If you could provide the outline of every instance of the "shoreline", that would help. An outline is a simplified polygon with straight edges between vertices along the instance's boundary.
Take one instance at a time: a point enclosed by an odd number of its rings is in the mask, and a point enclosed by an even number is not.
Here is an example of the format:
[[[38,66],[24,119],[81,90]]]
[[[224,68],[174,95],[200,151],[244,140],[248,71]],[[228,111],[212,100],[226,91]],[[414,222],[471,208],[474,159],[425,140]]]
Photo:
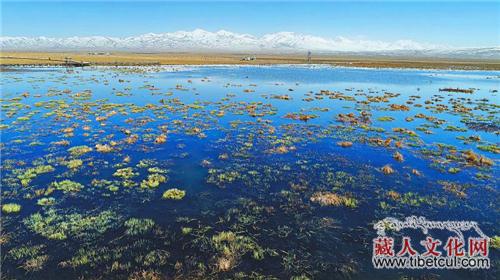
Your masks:
[[[70,69],[100,69],[141,68],[147,71],[147,69],[166,71],[170,70],[172,72],[182,71],[189,68],[216,67],[285,67],[308,68],[314,69],[327,68],[351,69],[368,70],[416,71],[441,72],[498,72],[500,78],[500,69],[473,69],[451,68],[423,68],[401,67],[374,67],[352,66],[347,66],[327,64],[176,64],[154,65],[93,65],[81,67],[76,67],[63,65],[23,64],[10,65],[0,63],[0,73],[19,70],[19,71],[31,69],[61,69],[65,68]],[[171,69],[174,67],[179,67],[179,69]]]
[[[233,65],[263,66],[278,65],[322,65],[336,67],[369,68],[382,69],[413,69],[436,70],[500,70],[500,60],[435,58],[389,57],[349,56],[335,56],[321,55],[313,56],[309,62],[304,55],[276,55],[268,54],[257,55],[255,60],[244,60],[245,54],[224,54],[158,53],[151,54],[137,53],[114,53],[107,55],[94,55],[86,53],[75,52],[0,52],[0,67],[68,67],[64,61],[69,58],[72,63],[89,63],[83,67],[104,66],[133,66],[156,67],[160,66]]]

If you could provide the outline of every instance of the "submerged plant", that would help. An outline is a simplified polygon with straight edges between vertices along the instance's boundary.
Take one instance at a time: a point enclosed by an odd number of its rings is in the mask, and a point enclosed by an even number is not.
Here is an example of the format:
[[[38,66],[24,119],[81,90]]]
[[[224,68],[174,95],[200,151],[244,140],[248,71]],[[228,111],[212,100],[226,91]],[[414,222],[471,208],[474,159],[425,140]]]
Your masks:
[[[150,232],[153,228],[155,224],[154,220],[149,219],[145,219],[131,218],[124,223],[126,229],[125,233],[128,235],[139,235],[144,234]]]
[[[77,213],[65,215],[61,215],[52,209],[47,211],[45,216],[40,213],[33,214],[29,217],[23,220],[24,223],[28,228],[36,233],[49,239],[60,240],[64,240],[71,237],[74,238],[91,238],[97,235],[103,234],[104,232],[113,227],[118,217],[113,211],[104,211],[94,216],[89,215],[85,216]]]
[[[241,235],[237,235],[236,233],[229,231],[223,231],[211,237],[211,243],[212,245],[219,255],[216,259],[216,268],[220,271],[227,271],[232,269],[239,261],[243,255],[250,253],[254,259],[259,260],[263,259],[265,251],[254,241],[249,237]]]
[[[18,247],[11,249],[8,253],[9,258],[22,262],[21,267],[28,272],[32,272],[41,270],[44,266],[48,260],[49,256],[43,253],[46,246],[42,244],[38,245],[22,245]]]
[[[38,175],[55,171],[55,168],[50,165],[40,165],[33,168],[30,168],[26,170],[21,174],[17,176],[20,181],[22,186],[27,187],[32,180],[38,176]]]

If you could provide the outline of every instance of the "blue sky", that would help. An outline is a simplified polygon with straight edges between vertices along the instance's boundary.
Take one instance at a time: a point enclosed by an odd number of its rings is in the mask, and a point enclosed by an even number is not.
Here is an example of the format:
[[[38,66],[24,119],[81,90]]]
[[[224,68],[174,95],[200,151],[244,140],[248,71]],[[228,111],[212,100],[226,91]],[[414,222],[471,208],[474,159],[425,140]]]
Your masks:
[[[159,33],[200,28],[210,31],[225,30],[256,35],[282,31],[290,31],[326,37],[344,36],[351,38],[390,41],[405,39],[434,44],[442,44],[461,47],[496,46],[500,45],[500,1],[480,2],[467,2],[447,1],[443,2],[407,1],[373,1],[363,2],[329,1],[312,2],[286,1],[267,2],[261,1],[246,2],[226,1],[221,2],[205,1],[192,2],[156,1],[147,2],[143,1],[23,1],[1,0],[2,36],[37,36],[60,37],[95,35],[115,36],[122,37],[152,32]]]

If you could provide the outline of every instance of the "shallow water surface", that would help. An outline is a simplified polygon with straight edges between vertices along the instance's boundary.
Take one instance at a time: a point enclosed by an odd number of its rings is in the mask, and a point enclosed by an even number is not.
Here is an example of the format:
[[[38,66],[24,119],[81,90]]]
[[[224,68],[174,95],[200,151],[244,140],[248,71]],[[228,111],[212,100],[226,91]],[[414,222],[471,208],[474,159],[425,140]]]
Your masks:
[[[2,274],[8,279],[147,279],[179,278],[378,279],[405,279],[411,277],[426,279],[494,279],[498,272],[498,241],[490,247],[491,269],[473,271],[375,270],[372,265],[372,239],[378,236],[372,224],[386,217],[424,216],[430,220],[476,220],[486,235],[499,239],[499,93],[500,72],[336,68],[320,66],[200,66],[193,67],[136,68],[40,69],[36,71],[10,71],[2,73],[1,149],[2,163],[2,204],[21,205],[20,211],[2,211]],[[420,240],[426,236],[415,231],[403,233]],[[472,89],[471,93],[442,90],[447,88]],[[446,238],[450,232],[437,232],[433,237]]]

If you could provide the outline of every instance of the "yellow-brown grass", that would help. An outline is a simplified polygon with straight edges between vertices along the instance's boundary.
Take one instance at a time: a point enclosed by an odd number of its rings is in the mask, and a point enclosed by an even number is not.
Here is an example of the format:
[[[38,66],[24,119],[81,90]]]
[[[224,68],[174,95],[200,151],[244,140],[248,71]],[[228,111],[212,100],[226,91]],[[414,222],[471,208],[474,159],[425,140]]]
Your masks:
[[[307,62],[305,55],[264,55],[257,55],[257,59],[252,61],[242,61],[241,58],[246,56],[243,54],[237,54],[201,53],[197,54],[191,53],[146,53],[114,52],[109,55],[92,55],[85,52],[0,52],[0,65],[42,65],[47,64],[51,65],[62,64],[65,57],[70,57],[75,61],[80,61],[89,62],[94,65],[149,65],[153,64],[170,65],[191,65],[216,64],[302,64]],[[465,69],[473,69],[500,70],[500,60],[447,59],[415,58],[402,58],[342,56],[317,55],[312,58],[311,63],[318,64],[327,64],[339,66],[370,67],[440,69],[448,68]]]

